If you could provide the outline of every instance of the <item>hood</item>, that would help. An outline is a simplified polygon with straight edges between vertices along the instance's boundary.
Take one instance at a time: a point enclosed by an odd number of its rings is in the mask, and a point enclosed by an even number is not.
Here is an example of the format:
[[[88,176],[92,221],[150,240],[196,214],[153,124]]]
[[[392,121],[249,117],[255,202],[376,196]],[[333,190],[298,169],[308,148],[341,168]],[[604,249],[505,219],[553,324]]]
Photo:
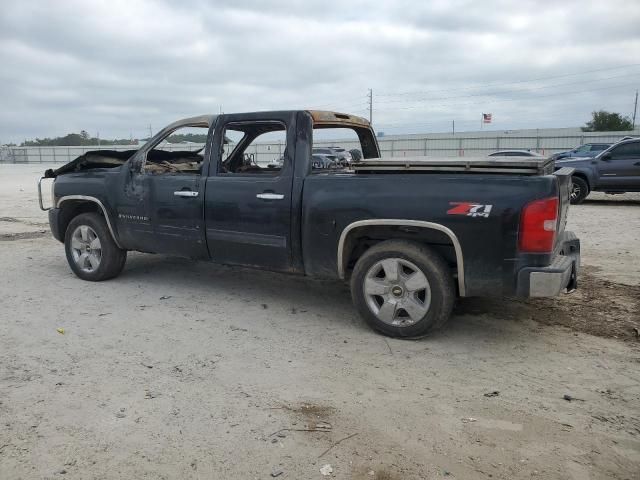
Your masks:
[[[580,163],[585,161],[589,161],[593,160],[593,157],[589,157],[583,156],[585,157],[567,157],[554,160],[558,164],[569,164]]]

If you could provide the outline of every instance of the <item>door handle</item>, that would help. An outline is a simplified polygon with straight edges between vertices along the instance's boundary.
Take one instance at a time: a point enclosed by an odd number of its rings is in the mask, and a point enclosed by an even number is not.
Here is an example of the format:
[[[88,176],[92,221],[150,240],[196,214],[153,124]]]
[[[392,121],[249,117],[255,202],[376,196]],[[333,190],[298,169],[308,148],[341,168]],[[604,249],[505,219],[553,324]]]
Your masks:
[[[185,197],[196,197],[198,196],[198,192],[196,191],[190,191],[185,190],[181,191],[176,191],[174,192],[174,196]]]
[[[284,199],[284,195],[282,194],[271,193],[265,192],[266,193],[261,193],[256,195],[257,198],[265,200],[280,200]]]

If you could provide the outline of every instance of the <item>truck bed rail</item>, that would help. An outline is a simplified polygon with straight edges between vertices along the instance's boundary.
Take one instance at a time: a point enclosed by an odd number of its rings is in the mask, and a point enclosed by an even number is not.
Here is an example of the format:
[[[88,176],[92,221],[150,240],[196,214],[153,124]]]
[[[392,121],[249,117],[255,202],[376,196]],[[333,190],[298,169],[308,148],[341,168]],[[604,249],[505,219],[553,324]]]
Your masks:
[[[352,168],[357,172],[374,172],[378,171],[391,172],[418,172],[427,171],[485,173],[497,173],[531,175],[547,175],[554,172],[554,162],[551,158],[520,157],[516,159],[508,158],[478,157],[474,158],[420,157],[385,158],[365,159],[352,164]]]

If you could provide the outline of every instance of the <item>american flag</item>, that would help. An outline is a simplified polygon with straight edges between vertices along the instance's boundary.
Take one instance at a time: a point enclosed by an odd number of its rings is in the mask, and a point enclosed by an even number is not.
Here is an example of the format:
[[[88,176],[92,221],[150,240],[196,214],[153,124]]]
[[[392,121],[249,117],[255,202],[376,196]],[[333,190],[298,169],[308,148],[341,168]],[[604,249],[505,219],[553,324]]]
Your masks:
[[[492,122],[492,114],[490,113],[482,113],[482,122],[486,124],[488,124]]]

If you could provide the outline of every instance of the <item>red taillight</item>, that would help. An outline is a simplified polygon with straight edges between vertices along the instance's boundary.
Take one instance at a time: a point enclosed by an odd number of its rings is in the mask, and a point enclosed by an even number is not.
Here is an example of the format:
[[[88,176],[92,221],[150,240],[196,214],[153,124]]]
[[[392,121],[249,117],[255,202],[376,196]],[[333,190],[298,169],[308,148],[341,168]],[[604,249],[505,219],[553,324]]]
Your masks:
[[[558,215],[558,197],[546,198],[528,203],[524,208],[522,213],[519,236],[519,248],[521,252],[542,253],[547,253],[553,251],[556,235],[556,230]]]

